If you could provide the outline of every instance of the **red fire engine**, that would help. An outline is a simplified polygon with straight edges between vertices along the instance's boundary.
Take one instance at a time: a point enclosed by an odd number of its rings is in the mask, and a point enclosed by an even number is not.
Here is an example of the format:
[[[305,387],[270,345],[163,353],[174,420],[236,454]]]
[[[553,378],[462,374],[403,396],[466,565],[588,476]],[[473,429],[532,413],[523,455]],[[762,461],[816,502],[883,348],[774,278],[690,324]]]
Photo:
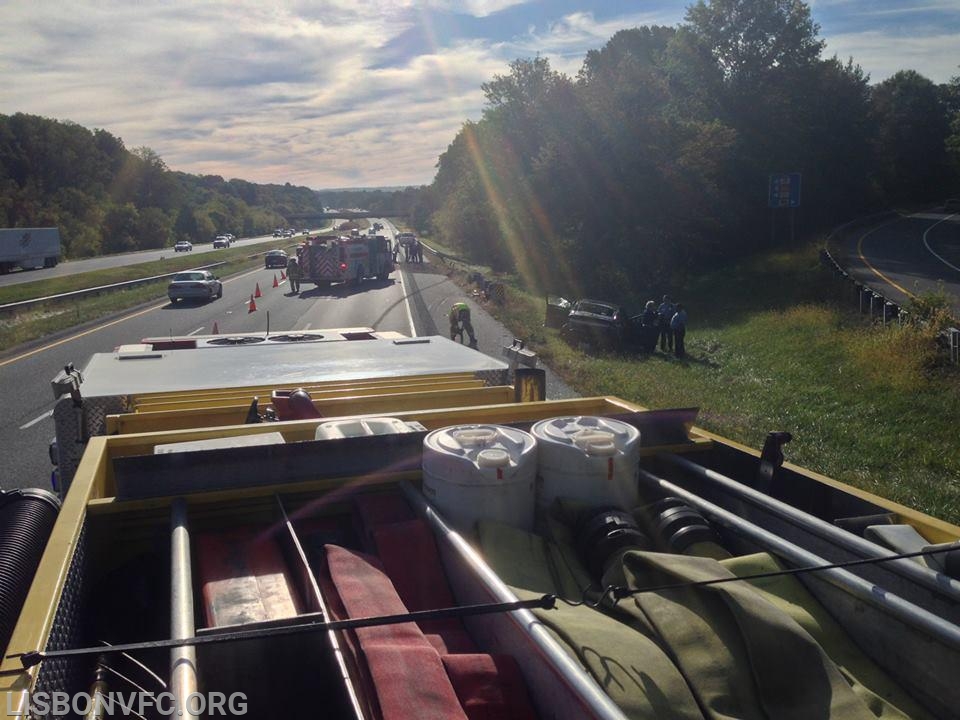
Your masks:
[[[366,278],[374,277],[384,281],[394,269],[390,241],[382,235],[354,237],[327,235],[310,238],[296,250],[301,269],[302,282],[313,282],[319,287],[332,283],[353,281],[358,284]]]

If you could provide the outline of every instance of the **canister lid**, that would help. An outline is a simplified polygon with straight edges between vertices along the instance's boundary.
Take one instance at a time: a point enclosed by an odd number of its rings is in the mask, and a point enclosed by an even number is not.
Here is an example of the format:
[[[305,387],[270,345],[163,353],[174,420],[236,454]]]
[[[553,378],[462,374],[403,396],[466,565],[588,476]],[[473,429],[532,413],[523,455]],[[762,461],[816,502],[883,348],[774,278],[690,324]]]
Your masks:
[[[589,455],[600,456],[614,455],[617,451],[615,439],[615,435],[610,432],[588,429],[584,429],[574,434],[572,437],[573,444]]]

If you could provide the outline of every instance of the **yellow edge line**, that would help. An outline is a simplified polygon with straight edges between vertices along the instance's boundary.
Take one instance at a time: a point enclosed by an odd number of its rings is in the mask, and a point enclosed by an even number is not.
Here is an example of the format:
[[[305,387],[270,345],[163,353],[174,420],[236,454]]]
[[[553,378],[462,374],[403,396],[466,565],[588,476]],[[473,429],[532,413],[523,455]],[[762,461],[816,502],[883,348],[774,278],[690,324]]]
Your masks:
[[[55,342],[41,346],[35,349],[0,362],[0,368],[5,366],[32,356],[39,353],[59,346],[77,339],[120,323],[140,316],[164,307],[169,303],[164,302],[153,306],[132,314],[124,316],[115,320],[80,333],[67,337]],[[258,268],[242,275],[224,280],[223,284],[241,279],[260,270]]]
[[[880,227],[869,230],[858,238],[857,247],[858,254],[862,262],[876,275],[890,285],[896,288],[911,298],[915,298],[915,295],[888,277],[872,265],[863,254],[862,248],[864,239]]]

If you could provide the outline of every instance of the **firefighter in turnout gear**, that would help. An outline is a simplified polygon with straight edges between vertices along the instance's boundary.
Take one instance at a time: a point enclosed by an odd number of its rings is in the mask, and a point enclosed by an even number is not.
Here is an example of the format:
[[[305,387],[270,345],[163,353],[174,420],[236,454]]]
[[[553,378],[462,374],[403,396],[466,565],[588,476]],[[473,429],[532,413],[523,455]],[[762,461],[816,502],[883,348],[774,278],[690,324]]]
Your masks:
[[[300,290],[301,269],[297,257],[294,256],[289,258],[287,266],[287,275],[291,291],[296,294],[299,294]]]
[[[462,342],[463,340],[463,333],[466,332],[470,339],[470,347],[477,348],[477,342],[471,320],[471,314],[469,306],[464,302],[460,301],[453,304],[449,312],[450,332],[451,340],[455,339],[459,334]]]

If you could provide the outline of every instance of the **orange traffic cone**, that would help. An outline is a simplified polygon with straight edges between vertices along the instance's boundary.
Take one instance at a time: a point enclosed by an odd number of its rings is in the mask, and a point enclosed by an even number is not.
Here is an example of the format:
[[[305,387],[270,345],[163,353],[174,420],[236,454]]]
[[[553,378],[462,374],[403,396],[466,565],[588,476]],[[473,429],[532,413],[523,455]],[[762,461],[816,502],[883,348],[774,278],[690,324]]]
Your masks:
[[[257,298],[262,297],[261,291],[259,287],[259,283],[257,283],[254,295]]]
[[[248,314],[257,311],[257,307],[254,299],[254,295],[251,295],[248,307]]]
[[[274,274],[273,284],[272,287],[275,288],[279,287],[278,279],[277,278],[276,274]]]
[[[215,322],[212,329],[212,334],[215,334],[213,335],[219,334],[218,324],[215,320]]]
[[[282,270],[281,269],[280,279],[281,281],[286,280],[286,276],[284,271]]]

